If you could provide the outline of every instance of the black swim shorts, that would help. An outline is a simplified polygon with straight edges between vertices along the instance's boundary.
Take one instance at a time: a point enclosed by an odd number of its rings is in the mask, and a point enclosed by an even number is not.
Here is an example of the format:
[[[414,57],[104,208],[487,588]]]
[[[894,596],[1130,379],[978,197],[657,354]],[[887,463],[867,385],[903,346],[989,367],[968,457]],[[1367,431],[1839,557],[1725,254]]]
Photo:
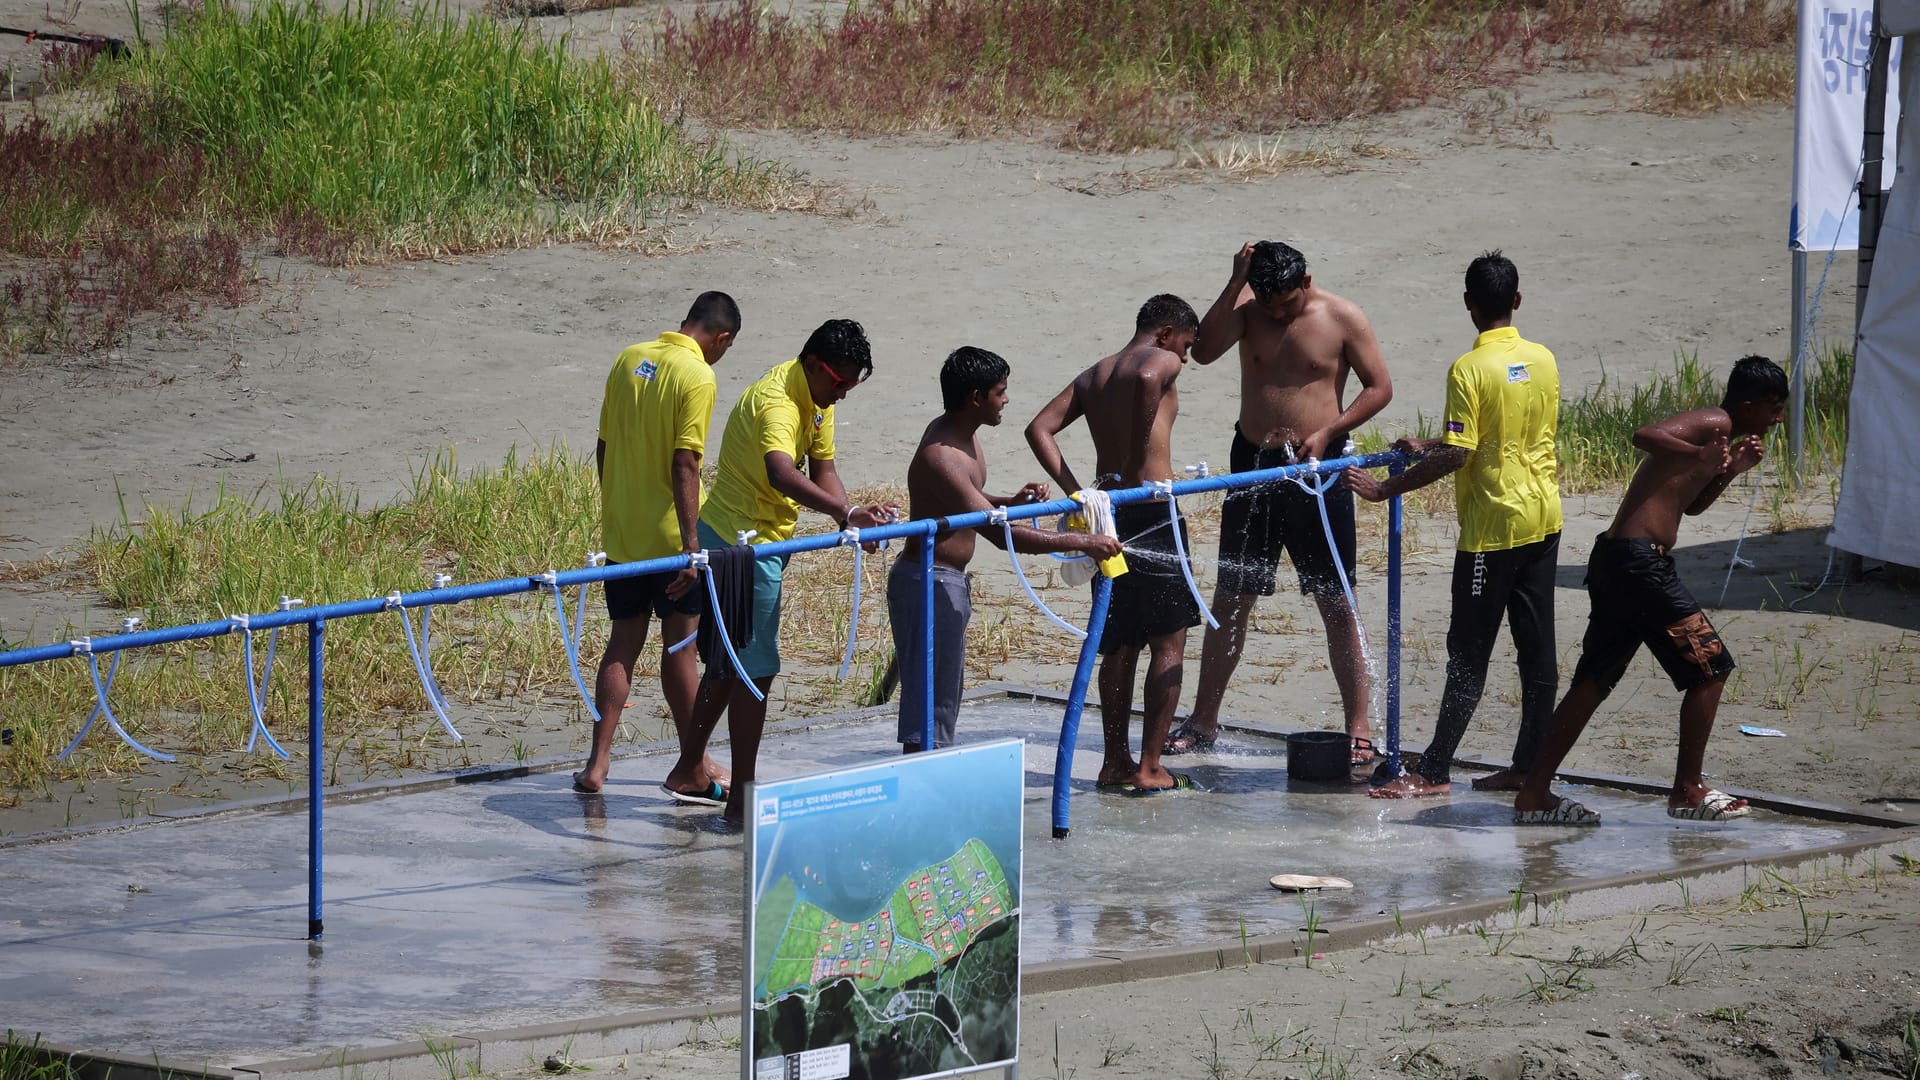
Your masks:
[[[677,600],[668,596],[666,590],[679,571],[666,571],[632,577],[610,579],[604,582],[609,618],[615,621],[647,617],[649,613],[664,619],[673,614],[699,614],[704,596],[703,585],[696,580],[694,588]]]
[[[1719,635],[1677,575],[1673,559],[1664,547],[1644,539],[1613,539],[1603,534],[1596,542],[1588,563],[1587,586],[1591,603],[1591,613],[1573,680],[1590,679],[1606,694],[1617,685],[1641,644],[1646,645],[1681,692],[1725,676],[1736,666]]]
[[[1327,523],[1322,523],[1318,497],[1288,479],[1230,491],[1223,505],[1217,580],[1220,591],[1245,595],[1273,596],[1279,555],[1284,548],[1298,575],[1303,595],[1340,595],[1343,591],[1326,535],[1329,524],[1350,586],[1355,582],[1355,495],[1341,485],[1325,492]],[[1261,450],[1241,434],[1237,424],[1230,457],[1232,473],[1240,473],[1294,464],[1287,446]],[[1345,446],[1346,434],[1336,434],[1329,445]]]
[[[1148,501],[1114,508],[1116,530],[1125,547],[1128,572],[1114,579],[1109,609],[1099,648],[1100,655],[1143,647],[1151,641],[1200,624],[1202,620],[1199,605],[1185,580],[1175,543],[1168,502]],[[1180,522],[1182,544],[1187,540],[1185,519]]]

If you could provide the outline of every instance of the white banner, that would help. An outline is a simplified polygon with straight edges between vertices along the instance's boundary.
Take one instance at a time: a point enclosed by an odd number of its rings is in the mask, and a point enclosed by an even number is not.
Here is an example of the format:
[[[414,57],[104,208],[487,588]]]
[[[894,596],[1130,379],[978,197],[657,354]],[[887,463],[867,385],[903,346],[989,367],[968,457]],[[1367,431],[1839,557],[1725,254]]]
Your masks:
[[[1866,87],[1872,44],[1873,0],[1801,0],[1797,62],[1793,199],[1790,221],[1790,247],[1810,251],[1857,250],[1859,208],[1854,189],[1858,182],[1863,139]],[[1902,43],[1895,37],[1889,71],[1883,187],[1890,187],[1894,178],[1895,134],[1899,113],[1898,74]]]

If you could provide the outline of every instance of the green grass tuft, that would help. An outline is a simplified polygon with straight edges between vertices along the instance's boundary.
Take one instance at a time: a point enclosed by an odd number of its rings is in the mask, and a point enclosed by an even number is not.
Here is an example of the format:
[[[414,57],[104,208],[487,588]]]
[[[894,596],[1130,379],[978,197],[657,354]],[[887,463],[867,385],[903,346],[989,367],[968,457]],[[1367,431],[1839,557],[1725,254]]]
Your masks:
[[[35,260],[0,284],[0,362],[31,353],[111,344],[142,313],[159,311],[182,319],[207,302],[239,303],[254,290],[253,254],[261,242],[324,262],[419,256],[552,242],[625,240],[643,231],[647,213],[674,200],[701,198],[766,208],[808,204],[789,169],[734,154],[671,123],[603,58],[573,58],[565,43],[483,18],[462,19],[439,2],[408,9],[393,0],[356,0],[339,9],[296,0],[268,0],[246,7],[215,0],[173,19],[165,33],[122,63],[96,65],[86,77],[87,102],[56,122],[39,113],[0,130],[0,251]]]
[[[1601,382],[1579,398],[1562,400],[1556,444],[1562,490],[1583,493],[1626,483],[1642,458],[1629,439],[1642,426],[1674,414],[1719,404],[1724,388],[1724,372],[1715,372],[1700,363],[1696,354],[1682,353],[1676,356],[1672,373],[1657,373],[1640,385],[1622,389],[1603,374]],[[1807,396],[1806,437],[1806,471],[1838,468],[1844,460],[1847,424],[1847,398],[1851,384],[1853,358],[1850,351],[1833,346],[1810,363]]]

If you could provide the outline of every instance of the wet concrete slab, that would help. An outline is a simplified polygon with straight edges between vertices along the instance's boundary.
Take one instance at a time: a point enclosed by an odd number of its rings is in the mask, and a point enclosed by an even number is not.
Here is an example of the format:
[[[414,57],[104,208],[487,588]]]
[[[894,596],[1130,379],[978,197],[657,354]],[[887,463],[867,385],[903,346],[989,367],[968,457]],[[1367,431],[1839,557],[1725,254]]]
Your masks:
[[[326,812],[325,935],[307,942],[306,815],[249,809],[0,849],[0,1024],[72,1047],[228,1067],[369,1046],[645,1010],[739,1002],[743,838],[720,824],[717,810],[676,805],[657,787],[673,757],[666,746],[619,760],[603,795],[574,795],[565,770],[329,805]],[[1365,785],[1290,783],[1283,737],[1233,730],[1214,752],[1169,760],[1201,789],[1144,799],[1095,790],[1100,744],[1097,715],[1088,714],[1073,767],[1072,835],[1052,840],[1049,794],[1062,708],[1044,700],[994,695],[969,702],[961,716],[962,739],[1021,738],[1028,740],[1022,943],[1026,963],[1108,957],[1296,933],[1309,905],[1268,885],[1277,872],[1340,876],[1354,888],[1313,893],[1310,906],[1320,931],[1338,934],[1343,925],[1608,879],[1754,861],[1887,835],[1885,828],[1764,811],[1727,826],[1670,821],[1661,796],[1597,787],[1569,789],[1607,819],[1600,829],[1513,827],[1508,799],[1459,787],[1449,799],[1397,802],[1367,799]],[[868,763],[894,752],[892,717],[872,714],[770,735],[762,750],[763,773],[775,777]]]

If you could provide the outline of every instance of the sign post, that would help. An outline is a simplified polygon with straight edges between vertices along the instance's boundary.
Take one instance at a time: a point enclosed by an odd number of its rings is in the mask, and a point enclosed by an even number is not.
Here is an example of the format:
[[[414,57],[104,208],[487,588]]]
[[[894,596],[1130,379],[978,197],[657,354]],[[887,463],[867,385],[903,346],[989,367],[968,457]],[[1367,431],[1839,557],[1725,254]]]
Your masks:
[[[949,1076],[992,1068],[1016,1069],[1019,1034],[1021,857],[1024,744],[1016,739],[906,756],[872,765],[755,784],[748,799],[742,1058],[743,1080],[839,1080],[854,1075],[894,1079]]]

